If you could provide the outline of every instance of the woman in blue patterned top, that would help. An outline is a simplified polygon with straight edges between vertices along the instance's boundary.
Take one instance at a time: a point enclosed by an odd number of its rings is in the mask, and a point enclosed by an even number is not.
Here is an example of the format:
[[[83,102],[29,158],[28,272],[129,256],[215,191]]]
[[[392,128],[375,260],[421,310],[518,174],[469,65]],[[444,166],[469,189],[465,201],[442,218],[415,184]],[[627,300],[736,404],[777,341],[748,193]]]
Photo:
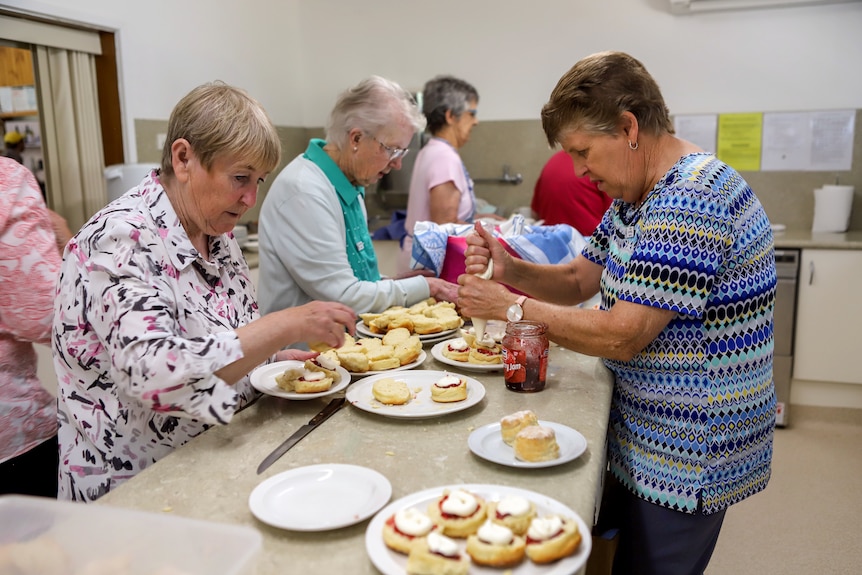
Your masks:
[[[608,436],[609,479],[599,524],[620,528],[620,537],[614,565],[614,574],[645,573],[667,575],[704,573],[728,507],[765,488],[770,475],[775,406],[772,372],[774,302],[776,279],[771,226],[757,197],[734,169],[691,143],[677,138],[659,87],[639,61],[624,53],[606,52],[584,58],[562,77],[542,111],[543,128],[551,146],[560,145],[572,158],[577,176],[587,176],[615,200],[579,257],[566,264],[540,266],[512,258],[480,226],[468,240],[466,274],[460,278],[459,303],[465,315],[501,319],[522,317],[547,323],[551,339],[569,349],[603,358],[615,375]],[[490,257],[494,262],[494,282],[473,276],[484,269]],[[518,304],[515,296],[496,281],[510,285],[534,297]],[[575,307],[600,291],[600,309]]]

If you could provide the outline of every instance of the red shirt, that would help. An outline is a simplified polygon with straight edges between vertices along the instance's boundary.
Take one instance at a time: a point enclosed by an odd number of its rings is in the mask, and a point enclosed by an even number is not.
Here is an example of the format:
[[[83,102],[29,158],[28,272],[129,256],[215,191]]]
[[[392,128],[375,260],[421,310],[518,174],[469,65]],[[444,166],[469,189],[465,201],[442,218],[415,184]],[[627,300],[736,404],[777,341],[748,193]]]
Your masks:
[[[586,177],[580,178],[575,175],[571,158],[565,151],[559,151],[550,158],[544,167],[535,185],[531,208],[546,225],[554,225],[564,223],[572,226],[585,236],[590,236],[598,225],[604,213],[613,201]]]

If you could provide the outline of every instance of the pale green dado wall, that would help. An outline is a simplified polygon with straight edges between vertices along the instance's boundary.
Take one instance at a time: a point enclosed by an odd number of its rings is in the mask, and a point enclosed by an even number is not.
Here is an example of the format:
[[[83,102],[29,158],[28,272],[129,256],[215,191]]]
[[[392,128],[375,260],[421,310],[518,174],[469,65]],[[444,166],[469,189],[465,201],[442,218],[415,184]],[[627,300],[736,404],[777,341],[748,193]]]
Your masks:
[[[502,176],[504,166],[508,166],[511,174],[521,173],[523,181],[520,185],[477,183],[475,190],[477,196],[498,207],[498,213],[505,215],[522,206],[529,206],[533,186],[544,163],[553,153],[548,146],[539,120],[518,120],[514,121],[483,121],[474,129],[470,141],[461,150],[462,157],[472,177],[477,180],[498,178]],[[756,172],[746,171],[741,173],[757,194],[774,224],[785,224],[789,230],[809,230],[813,222],[814,204],[813,190],[825,184],[835,183],[837,177],[840,184],[856,186],[850,225],[850,230],[862,230],[862,110],[857,110],[852,170],[840,172]],[[140,162],[159,162],[162,151],[155,147],[157,134],[166,132],[167,121],[135,120],[137,155]],[[322,137],[322,129],[279,127],[279,133],[283,146],[282,166],[305,150],[309,137]],[[370,188],[367,193],[369,216],[387,217],[386,211],[378,204],[376,190]],[[256,207],[246,214],[244,221],[258,220],[259,209],[268,188],[268,183],[263,186]]]

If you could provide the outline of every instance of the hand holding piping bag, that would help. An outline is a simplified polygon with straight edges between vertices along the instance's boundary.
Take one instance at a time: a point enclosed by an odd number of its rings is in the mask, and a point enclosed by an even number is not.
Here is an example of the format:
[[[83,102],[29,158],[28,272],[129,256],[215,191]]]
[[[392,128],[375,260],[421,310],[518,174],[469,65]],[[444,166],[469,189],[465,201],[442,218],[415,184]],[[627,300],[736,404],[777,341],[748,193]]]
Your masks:
[[[485,332],[487,321],[487,319],[477,318],[473,317],[472,320],[473,325],[475,329],[476,340],[480,342],[485,339]],[[486,269],[482,272],[476,274],[479,278],[487,280],[492,279],[494,270],[494,263],[492,258],[489,258]],[[485,223],[481,222],[477,222],[477,227],[480,225],[484,227],[486,231],[490,231]]]

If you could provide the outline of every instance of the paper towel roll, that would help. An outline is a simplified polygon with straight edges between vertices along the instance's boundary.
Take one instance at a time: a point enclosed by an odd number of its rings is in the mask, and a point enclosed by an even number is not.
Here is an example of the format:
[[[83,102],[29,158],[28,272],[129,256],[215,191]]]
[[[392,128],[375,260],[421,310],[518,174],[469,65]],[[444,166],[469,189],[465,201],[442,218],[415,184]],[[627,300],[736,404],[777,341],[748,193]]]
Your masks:
[[[812,232],[845,232],[849,225],[854,192],[854,186],[844,185],[827,185],[814,190],[815,204]]]

